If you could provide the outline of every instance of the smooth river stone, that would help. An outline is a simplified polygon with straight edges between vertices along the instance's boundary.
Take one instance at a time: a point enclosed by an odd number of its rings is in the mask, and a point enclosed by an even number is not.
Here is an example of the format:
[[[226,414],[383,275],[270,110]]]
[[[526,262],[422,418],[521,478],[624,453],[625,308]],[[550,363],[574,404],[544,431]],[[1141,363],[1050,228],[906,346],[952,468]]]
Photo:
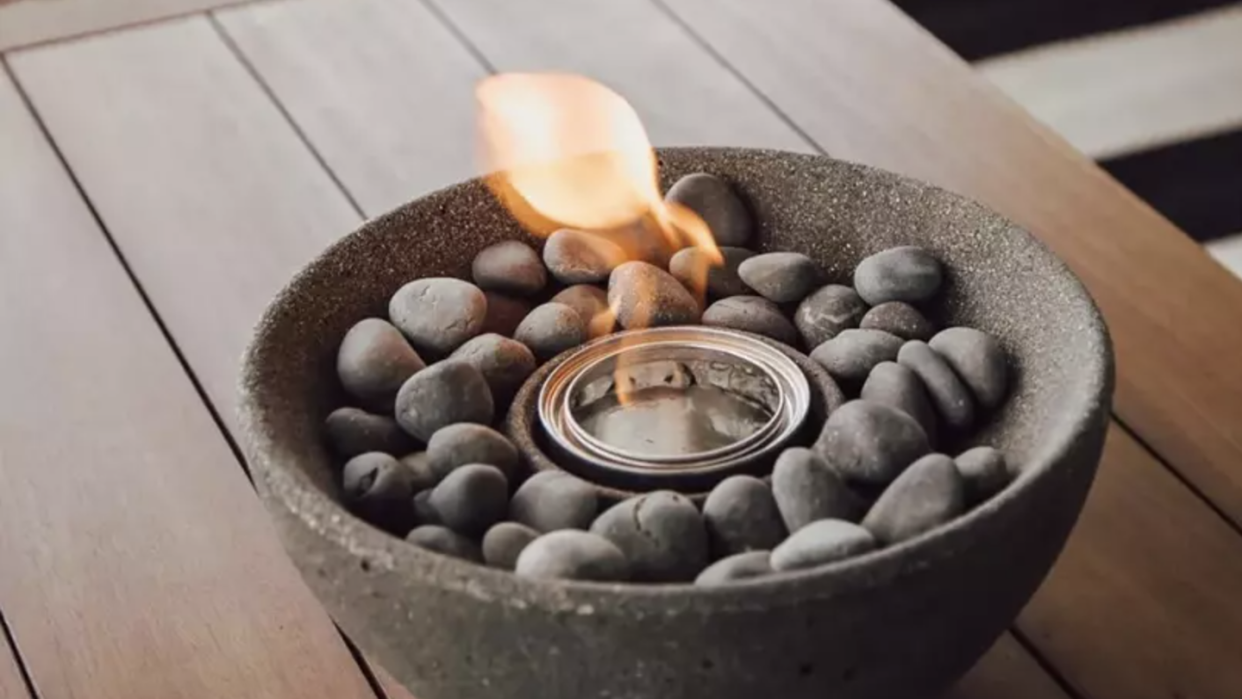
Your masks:
[[[669,271],[682,285],[695,294],[702,293],[705,281],[707,294],[717,297],[735,296],[750,293],[750,289],[742,280],[738,274],[738,266],[744,261],[754,256],[754,252],[744,248],[730,247],[719,248],[723,261],[719,264],[713,261],[710,254],[702,248],[692,247],[680,250],[670,258]]]
[[[510,503],[510,518],[514,521],[526,525],[539,532],[547,532],[563,529],[589,529],[598,512],[598,495],[594,486],[570,474],[559,471],[544,471],[531,476],[516,491]]]
[[[514,339],[526,345],[540,361],[546,361],[565,351],[580,345],[588,339],[587,325],[577,311],[565,304],[549,302],[534,308],[519,325],[514,334]]]
[[[1003,400],[1007,389],[1008,373],[1005,355],[998,342],[986,333],[969,327],[956,327],[943,330],[935,335],[927,344],[951,366],[957,375],[970,389],[981,407],[990,410],[999,406]]]
[[[1008,483],[1011,477],[1006,461],[1002,452],[990,446],[981,446],[967,450],[956,457],[954,461],[956,468],[966,483],[968,500],[973,503],[982,502],[1003,489]]]
[[[943,274],[941,263],[926,250],[912,246],[903,246],[882,251],[866,258],[855,268],[854,287],[864,301],[873,306],[892,301],[915,303],[925,300],[936,294],[942,284]]]
[[[829,416],[814,446],[815,452],[825,459],[834,471],[845,480],[874,485],[884,485],[894,480],[912,463],[930,451],[927,436],[916,420],[905,413],[889,406],[866,400],[854,400],[840,407]]]
[[[484,292],[487,303],[487,308],[482,333],[492,333],[507,337],[511,337],[522,320],[530,311],[532,307],[531,303],[524,299],[516,298],[496,292]]]
[[[399,536],[404,536],[415,524],[411,499],[414,494],[412,474],[395,458],[387,454],[372,452],[355,456],[346,463],[343,472],[343,500],[349,508],[371,524]]]
[[[592,533],[576,530],[561,530],[544,534],[526,546],[517,558],[515,569],[516,575],[527,578],[581,580],[605,582],[626,580],[631,576],[625,555],[619,547],[604,537]]]
[[[714,487],[703,504],[703,518],[707,529],[712,557],[720,558],[751,550],[770,550],[781,542],[787,534],[786,527],[771,488],[759,478],[747,475],[736,475],[726,478]]]
[[[867,529],[845,520],[826,519],[810,523],[789,537],[771,552],[770,565],[774,571],[781,572],[811,568],[847,559],[873,550],[878,546],[875,538]]]
[[[657,491],[624,500],[602,513],[591,526],[591,531],[615,543],[629,561],[632,580],[640,582],[691,582],[709,562],[708,536],[702,517],[692,502],[680,494],[669,491]]]
[[[587,284],[578,284],[564,289],[552,297],[551,302],[564,304],[574,309],[587,325],[588,336],[593,339],[612,333],[616,325],[616,318],[608,304],[607,292],[598,286]]]
[[[862,525],[884,545],[891,545],[917,536],[948,522],[964,512],[966,507],[966,484],[951,459],[943,454],[928,454],[914,463],[885,490],[863,520]]]
[[[500,522],[491,527],[483,537],[481,549],[484,562],[490,566],[512,571],[521,552],[532,542],[540,536],[539,532],[524,525],[514,522]]]
[[[487,247],[477,253],[472,263],[472,276],[476,285],[485,290],[528,296],[538,293],[547,284],[547,271],[537,252],[527,244],[514,240],[500,242]]]
[[[338,349],[336,366],[339,379],[347,392],[368,408],[384,412],[391,411],[397,391],[408,378],[425,367],[425,363],[398,329],[387,321],[376,318],[367,318],[357,323],[347,332]]]
[[[878,305],[866,312],[859,323],[859,328],[885,331],[906,340],[927,340],[935,333],[935,326],[918,309],[909,304],[897,301],[893,301]]]
[[[831,284],[817,289],[800,302],[794,314],[794,322],[807,348],[814,348],[835,337],[844,330],[857,327],[869,308],[853,289],[847,286]]]
[[[739,277],[754,291],[776,303],[792,303],[800,301],[819,285],[822,273],[818,265],[810,258],[800,253],[788,252],[772,252],[754,256],[742,262],[738,268]]]
[[[777,460],[772,473],[772,492],[787,531],[793,533],[812,522],[823,519],[855,520],[862,516],[863,504],[824,458],[810,449],[799,447],[792,447],[784,450]]]
[[[698,323],[701,311],[696,300],[674,277],[664,270],[648,263],[635,261],[617,266],[609,278],[608,293],[609,305],[615,310],[618,322],[623,328],[632,329]]]
[[[426,550],[472,562],[479,563],[483,562],[482,554],[477,544],[469,538],[441,525],[428,524],[416,527],[406,535],[406,541]]]
[[[936,432],[936,414],[921,379],[911,369],[895,362],[882,362],[872,369],[863,385],[860,395],[862,399],[889,406],[900,410],[915,419],[932,442]]]
[[[794,327],[776,304],[760,296],[733,296],[716,301],[707,308],[701,319],[702,325],[727,328],[759,334],[790,345],[796,344],[798,336]]]
[[[713,587],[723,585],[742,580],[751,579],[771,574],[773,571],[769,561],[770,551],[762,551],[750,551],[733,555],[719,560],[703,570],[695,580],[696,585],[704,587]]]
[[[452,470],[431,492],[429,502],[445,526],[466,536],[480,536],[495,523],[505,518],[508,510],[508,483],[503,473],[494,466],[479,464],[468,464]]]
[[[604,282],[614,269],[629,259],[623,248],[600,234],[571,229],[562,229],[553,233],[544,244],[543,259],[548,271],[560,282],[567,285]]]
[[[428,441],[427,454],[430,469],[440,481],[457,468],[469,464],[486,464],[496,467],[509,479],[516,478],[519,462],[519,451],[507,437],[488,426],[474,423],[456,423],[437,430]]]
[[[455,360],[446,360],[433,365],[414,375],[401,387],[396,400],[396,418],[401,427],[425,443],[438,430],[449,425],[466,422],[486,425],[491,423],[494,415],[493,399],[487,383],[480,371],[471,364]]]
[[[449,359],[469,363],[481,372],[491,391],[496,403],[507,403],[538,366],[534,353],[522,342],[494,333],[488,333],[469,340],[451,355]]]
[[[730,184],[717,176],[705,173],[695,173],[681,177],[670,189],[664,200],[685,206],[699,215],[708,226],[717,244],[723,246],[744,246],[753,234],[754,220],[744,201]]]
[[[391,416],[373,414],[355,407],[342,407],[331,412],[325,420],[324,427],[327,442],[338,455],[348,458],[369,452],[383,452],[391,455],[404,454],[416,449],[418,442],[405,432]]]
[[[456,278],[441,277],[415,280],[401,287],[391,298],[389,304],[389,318],[420,352],[425,351],[436,357],[447,355],[468,340],[482,332],[487,314],[487,300],[482,290],[470,283]]]
[[[903,344],[896,361],[912,370],[923,382],[931,401],[943,423],[954,431],[965,432],[974,424],[975,418],[974,400],[969,390],[946,360],[926,343],[915,340]]]
[[[857,387],[879,363],[895,360],[904,343],[901,338],[879,330],[847,329],[817,347],[811,352],[810,357],[826,369],[834,379]]]

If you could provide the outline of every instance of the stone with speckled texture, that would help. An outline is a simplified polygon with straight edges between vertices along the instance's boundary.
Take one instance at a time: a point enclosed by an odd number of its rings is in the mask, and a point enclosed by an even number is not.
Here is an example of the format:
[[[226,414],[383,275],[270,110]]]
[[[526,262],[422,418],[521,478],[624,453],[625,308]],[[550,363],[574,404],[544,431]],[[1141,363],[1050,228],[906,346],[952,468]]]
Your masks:
[[[935,332],[935,326],[916,307],[903,302],[893,301],[880,304],[866,311],[859,323],[859,328],[885,331],[906,340],[929,340]]]
[[[615,269],[609,279],[608,292],[609,305],[615,310],[618,324],[627,329],[635,329],[664,326],[698,323],[701,311],[695,298],[672,275],[660,268],[645,262],[635,261],[625,263]]]
[[[1100,315],[1068,269],[1030,235],[978,204],[915,180],[821,156],[734,149],[661,149],[661,186],[668,187],[684,174],[705,171],[727,178],[748,199],[756,217],[754,249],[803,251],[825,269],[828,279],[848,279],[862,257],[897,245],[918,244],[941,258],[951,279],[936,302],[947,324],[976,327],[998,338],[1016,372],[1003,408],[975,439],[1001,448],[1023,474],[987,504],[914,541],[829,567],[713,588],[547,583],[441,556],[386,535],[347,515],[337,501],[333,459],[320,436],[320,421],[337,404],[331,365],[338,340],[359,319],[381,312],[389,295],[412,278],[440,275],[467,277],[473,253],[504,238],[532,241],[480,180],[445,189],[369,221],[307,266],[275,300],[257,327],[242,376],[238,437],[282,539],[312,590],[346,633],[414,695],[428,699],[476,699],[481,683],[492,698],[664,695],[707,657],[716,658],[714,671],[693,674],[695,692],[716,699],[932,696],[971,667],[1011,622],[1048,572],[1079,513],[1100,456],[1108,420],[1113,373],[1110,346]],[[471,658],[461,652],[461,638],[471,638]],[[860,659],[857,647],[885,649]],[[799,673],[802,663],[814,664],[814,674]],[[548,676],[569,678],[550,686]]]
[[[777,305],[762,296],[734,296],[718,300],[704,311],[701,320],[704,325],[742,330],[765,336],[787,344],[794,344],[797,340],[797,333],[792,323],[786,318]]]
[[[477,286],[458,279],[441,277],[417,279],[401,287],[389,300],[389,315],[393,324],[400,329],[418,350],[428,352],[434,357],[448,354],[469,339],[482,332],[487,314],[487,298]]]
[[[844,330],[858,326],[860,320],[867,311],[867,306],[852,288],[841,285],[830,284],[817,289],[799,303],[794,314],[794,322],[807,348],[814,348],[835,337]]]

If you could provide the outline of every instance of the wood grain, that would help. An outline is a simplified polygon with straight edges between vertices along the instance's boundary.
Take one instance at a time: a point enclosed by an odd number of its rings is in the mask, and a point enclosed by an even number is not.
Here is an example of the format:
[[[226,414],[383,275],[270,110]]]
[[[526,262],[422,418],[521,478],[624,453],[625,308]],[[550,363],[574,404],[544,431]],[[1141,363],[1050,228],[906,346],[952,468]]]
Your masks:
[[[1242,525],[1242,374],[1235,359],[1242,342],[1242,285],[1187,237],[1056,136],[1030,118],[919,27],[884,0],[783,0],[774,4],[742,0],[658,0],[664,2],[829,153],[919,177],[981,200],[1035,232],[1081,276],[1107,316],[1119,363],[1116,409],[1121,419],[1237,522]]]
[[[0,696],[4,699],[35,699],[29,693],[20,672],[13,650],[4,638],[0,635]]]
[[[218,430],[78,194],[8,80],[0,72],[0,123],[5,159],[0,175],[0,325],[6,332],[0,356],[0,602],[35,685],[45,699],[217,699],[221,697],[370,699],[373,695],[328,620],[282,552],[268,520]],[[148,188],[134,197],[158,195]]]
[[[327,245],[356,226],[359,217],[277,109],[204,18],[198,17],[17,53],[10,58],[14,70],[218,411],[232,425],[238,362],[252,328],[267,303],[292,274]]]
[[[1019,625],[1041,651],[1086,697],[1138,699],[1235,699],[1242,696],[1242,557],[1242,540],[1226,522],[1208,509],[1124,430],[1115,427],[1110,433],[1104,463],[1074,536],[1050,577],[1021,617]]]
[[[118,28],[137,23],[169,18],[236,3],[244,0],[18,0],[14,2],[0,2],[0,52],[36,44]]]

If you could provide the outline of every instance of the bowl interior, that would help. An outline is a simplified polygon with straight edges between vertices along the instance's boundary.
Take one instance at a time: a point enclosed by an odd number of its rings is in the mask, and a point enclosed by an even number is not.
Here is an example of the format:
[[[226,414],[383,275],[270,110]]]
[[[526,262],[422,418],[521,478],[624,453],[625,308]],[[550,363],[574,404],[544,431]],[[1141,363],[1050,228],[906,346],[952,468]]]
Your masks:
[[[1098,413],[1111,374],[1107,336],[1093,303],[1067,268],[1030,235],[983,207],[947,191],[889,173],[820,156],[737,149],[667,149],[660,152],[662,188],[666,189],[680,176],[700,170],[730,180],[747,199],[759,223],[758,249],[800,251],[820,262],[834,282],[850,284],[854,267],[866,256],[892,246],[913,244],[928,248],[946,264],[947,277],[935,320],[942,326],[964,323],[997,336],[1010,358],[1015,375],[1008,401],[971,440],[1000,447],[1023,474],[1009,491],[1018,490],[1079,434],[1085,416]],[[242,423],[249,452],[263,454],[264,467],[290,471],[326,501],[338,498],[337,475],[320,433],[326,413],[346,402],[333,373],[337,344],[351,325],[366,316],[385,316],[388,297],[404,283],[422,276],[468,277],[475,252],[504,238],[540,242],[524,231],[477,179],[439,191],[366,223],[305,268],[273,303],[257,329],[242,378]],[[354,520],[342,507],[322,505],[350,522]]]

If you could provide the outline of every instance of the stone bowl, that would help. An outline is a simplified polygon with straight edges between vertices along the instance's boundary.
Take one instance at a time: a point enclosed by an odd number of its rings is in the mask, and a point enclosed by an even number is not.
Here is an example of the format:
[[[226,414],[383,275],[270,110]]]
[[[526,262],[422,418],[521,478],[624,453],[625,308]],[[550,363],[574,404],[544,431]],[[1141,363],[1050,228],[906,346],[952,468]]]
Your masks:
[[[1011,358],[1015,378],[1007,404],[971,441],[1000,447],[1021,472],[1006,490],[950,524],[890,548],[817,569],[711,589],[690,586],[533,581],[422,550],[369,526],[339,505],[337,475],[319,430],[325,415],[344,402],[333,373],[336,344],[357,319],[384,313],[389,295],[412,278],[437,275],[467,276],[473,253],[504,238],[528,238],[478,179],[441,190],[364,224],[313,261],[278,295],[258,325],[240,380],[242,441],[258,487],[289,552],[308,584],[345,632],[419,699],[642,698],[656,697],[893,699],[934,696],[962,675],[1004,631],[1046,576],[1079,515],[1102,452],[1114,380],[1108,333],[1092,301],[1073,274],[1031,235],[984,207],[944,190],[893,174],[820,156],[754,150],[709,148],[660,151],[662,186],[685,174],[704,170],[732,181],[747,198],[761,227],[758,248],[801,251],[815,258],[835,280],[848,281],[861,258],[897,244],[923,245],[945,261],[948,272],[939,321],[971,325],[997,336]]]

